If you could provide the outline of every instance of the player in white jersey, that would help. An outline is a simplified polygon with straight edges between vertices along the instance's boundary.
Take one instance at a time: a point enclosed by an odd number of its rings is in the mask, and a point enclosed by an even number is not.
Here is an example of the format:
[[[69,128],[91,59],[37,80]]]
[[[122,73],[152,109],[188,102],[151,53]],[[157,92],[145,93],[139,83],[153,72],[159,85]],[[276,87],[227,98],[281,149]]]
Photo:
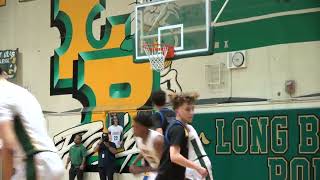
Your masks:
[[[208,176],[204,179],[209,180],[213,180],[213,178],[211,162],[204,149],[201,141],[195,129],[191,125],[187,125],[188,131],[189,129],[188,145],[189,149],[188,150],[188,159],[193,161],[205,168],[206,168],[208,172]],[[199,180],[203,179],[200,174],[196,171],[190,168],[186,168],[186,178],[192,180]]]
[[[112,118],[112,127],[111,125],[108,129],[108,132],[110,132],[112,137],[112,142],[115,143],[117,148],[120,148],[122,144],[122,139],[123,127],[119,125],[119,123],[118,119],[116,115],[113,115]]]
[[[158,132],[150,129],[148,129],[152,127],[151,112],[139,112],[137,116],[134,119],[134,123],[133,128],[137,146],[140,151],[140,153],[133,163],[130,167],[130,172],[134,174],[138,174],[144,172],[147,174],[144,178],[145,179],[151,180],[155,179],[156,175],[156,171],[159,165],[162,154],[162,149],[164,141],[163,136]],[[143,158],[146,162],[141,168],[136,165],[138,161]]]
[[[12,155],[9,161],[13,162],[14,173],[11,179],[16,180],[59,180],[63,177],[64,169],[63,162],[59,156],[51,138],[49,137],[45,128],[45,120],[40,105],[34,96],[25,89],[10,82],[4,78],[4,73],[0,67],[0,138],[3,139],[4,145],[8,156]],[[12,174],[11,174],[3,180],[9,180]]]

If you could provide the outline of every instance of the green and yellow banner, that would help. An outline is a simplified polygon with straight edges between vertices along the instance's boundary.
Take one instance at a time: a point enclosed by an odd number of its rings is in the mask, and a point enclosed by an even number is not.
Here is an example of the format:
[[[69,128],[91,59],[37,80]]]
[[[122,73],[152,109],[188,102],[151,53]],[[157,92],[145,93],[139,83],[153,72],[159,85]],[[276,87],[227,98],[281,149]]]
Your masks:
[[[212,162],[214,179],[219,180],[283,180],[287,179],[296,180],[300,179],[309,180],[320,180],[320,151],[319,147],[320,125],[320,108],[313,109],[295,109],[277,110],[255,111],[239,112],[207,113],[197,114],[193,124],[196,129],[205,143],[205,149]]]

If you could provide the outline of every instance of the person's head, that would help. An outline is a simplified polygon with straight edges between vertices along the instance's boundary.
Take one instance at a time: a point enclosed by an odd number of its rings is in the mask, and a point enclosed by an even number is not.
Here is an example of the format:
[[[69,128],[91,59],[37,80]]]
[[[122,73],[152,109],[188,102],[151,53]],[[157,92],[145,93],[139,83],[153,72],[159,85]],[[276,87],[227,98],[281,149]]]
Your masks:
[[[166,101],[166,93],[164,91],[160,90],[156,91],[152,93],[152,97],[151,98],[154,105],[160,107],[165,105]]]
[[[134,117],[134,123],[133,125],[134,135],[138,137],[143,137],[148,133],[148,129],[152,127],[153,125],[151,118],[152,114],[152,112],[150,111],[141,111],[136,114],[138,115]]]
[[[116,125],[115,126],[119,125],[119,121],[117,115],[112,115],[112,125]]]
[[[77,134],[74,139],[75,144],[79,145],[80,143],[81,145],[82,137],[82,136],[78,134]]]
[[[1,67],[0,68],[0,77],[2,75],[3,71]]]
[[[101,139],[103,140],[101,141],[107,142],[112,141],[112,139],[111,132],[107,132],[109,133],[103,133]]]
[[[194,106],[195,100],[200,96],[196,93],[183,93],[181,94],[173,94],[169,95],[172,106],[176,113],[178,119],[180,119],[185,122],[187,123],[191,123],[194,113]]]

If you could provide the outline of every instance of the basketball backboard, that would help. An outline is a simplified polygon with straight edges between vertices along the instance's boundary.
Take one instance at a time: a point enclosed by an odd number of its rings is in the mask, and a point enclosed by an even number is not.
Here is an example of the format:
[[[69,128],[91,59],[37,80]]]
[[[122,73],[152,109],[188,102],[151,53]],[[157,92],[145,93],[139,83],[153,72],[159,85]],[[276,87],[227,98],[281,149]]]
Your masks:
[[[210,54],[212,50],[210,42],[211,31],[210,28],[211,15],[210,10],[210,0],[164,0],[160,1],[146,3],[136,6],[135,13],[136,20],[135,27],[136,30],[135,35],[135,59],[139,62],[148,59],[148,57],[145,53],[143,47],[146,44],[158,44],[162,43],[173,46],[175,51],[175,58],[194,56],[202,54]]]

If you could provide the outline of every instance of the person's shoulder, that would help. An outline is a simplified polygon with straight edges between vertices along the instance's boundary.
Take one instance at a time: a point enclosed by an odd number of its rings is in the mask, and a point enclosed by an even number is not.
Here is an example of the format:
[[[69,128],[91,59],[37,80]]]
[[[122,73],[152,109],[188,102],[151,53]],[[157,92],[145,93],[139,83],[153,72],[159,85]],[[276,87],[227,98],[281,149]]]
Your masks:
[[[157,131],[150,129],[148,130],[151,132],[152,136],[159,136],[163,137],[163,135]]]
[[[80,146],[82,149],[86,149],[87,148],[83,145],[85,144],[81,144]]]
[[[184,129],[183,125],[182,125],[178,123],[173,123],[171,126],[171,130],[183,130]]]
[[[141,143],[142,145],[142,139],[141,138],[136,136],[135,139],[136,142],[138,147],[140,146]]]
[[[21,95],[24,95],[26,90],[23,88],[8,81],[2,80],[0,80],[0,88],[1,94],[0,101],[3,102],[9,103],[13,103],[13,101],[18,101],[20,99]]]
[[[153,121],[157,121],[161,120],[161,116],[159,111],[154,112],[151,116],[151,120]]]
[[[104,145],[105,144],[101,143],[99,145],[99,149],[103,149]]]
[[[168,109],[167,114],[169,117],[175,117],[176,116],[176,112],[174,110],[170,109]]]
[[[108,127],[108,130],[111,131],[114,129],[114,125],[112,125]]]
[[[155,147],[158,149],[159,148],[161,147],[159,146],[162,146],[164,142],[164,138],[163,137],[160,133],[154,137],[154,142],[153,142]]]
[[[170,122],[169,127],[169,132],[178,132],[183,131],[184,133],[185,128],[182,124],[176,121],[172,121],[174,122]]]
[[[31,95],[31,93],[26,89],[20,86],[15,84],[8,81],[7,84],[7,89],[11,91],[9,92],[16,93],[18,92],[24,95]]]
[[[160,112],[170,113],[174,113],[175,115],[175,111],[172,109],[167,107],[163,107],[165,108],[160,109]]]
[[[69,151],[73,150],[76,146],[76,144],[75,144],[71,146],[69,150]]]
[[[155,111],[157,112],[152,113],[151,118],[158,117],[160,116],[160,111]]]

